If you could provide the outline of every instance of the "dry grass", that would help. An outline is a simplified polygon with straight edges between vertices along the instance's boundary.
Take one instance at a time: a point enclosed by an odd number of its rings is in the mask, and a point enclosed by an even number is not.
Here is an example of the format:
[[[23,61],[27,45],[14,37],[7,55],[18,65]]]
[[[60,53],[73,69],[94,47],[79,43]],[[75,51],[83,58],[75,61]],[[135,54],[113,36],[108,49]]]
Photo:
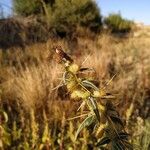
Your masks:
[[[114,103],[118,106],[120,112],[124,118],[128,115],[129,124],[135,124],[131,120],[136,120],[136,116],[146,119],[149,117],[149,111],[148,100],[150,96],[150,53],[149,49],[150,45],[150,40],[146,38],[131,38],[122,40],[106,35],[102,35],[93,40],[85,39],[82,38],[78,39],[78,49],[73,56],[76,60],[78,64],[84,63],[83,66],[92,67],[96,70],[96,74],[95,78],[100,81],[103,86],[112,76],[116,74],[115,78],[109,86],[108,90],[118,95]],[[66,117],[73,117],[78,103],[73,101],[68,100],[68,96],[64,102],[58,95],[58,90],[54,88],[60,83],[62,74],[62,68],[50,59],[48,62],[47,57],[50,49],[56,44],[62,45],[65,49],[69,51],[66,41],[57,41],[50,40],[45,44],[36,44],[31,46],[27,46],[25,53],[14,49],[10,50],[7,55],[7,62],[5,62],[1,56],[0,84],[1,96],[1,106],[8,111],[8,115],[11,116],[9,110],[8,106],[13,107],[18,114],[21,109],[26,112],[30,112],[31,108],[34,109],[36,114],[40,117],[39,113],[41,113],[46,110],[50,122],[48,123],[53,124],[57,120],[62,120],[64,112]],[[8,118],[13,122],[14,118]],[[86,58],[87,60],[83,63],[83,62]],[[132,103],[133,107],[130,107]]]
[[[150,61],[149,42],[145,40],[137,38],[132,38],[120,41],[109,36],[105,35],[99,37],[93,41],[86,39],[87,40],[82,39],[78,40],[79,42],[79,50],[82,51],[81,54],[74,55],[78,63],[82,63],[86,59],[87,59],[83,64],[83,66],[93,67],[96,70],[97,76],[95,77],[101,81],[105,81],[110,79],[115,73],[116,77],[112,86],[113,91],[118,92],[124,99],[123,95],[126,94],[126,91],[131,92],[136,92],[143,88],[148,89],[150,82],[148,77],[150,73],[150,66],[149,68]],[[61,71],[60,66],[58,66],[53,62],[49,63],[47,60],[48,53],[50,48],[54,45],[52,40],[44,44],[38,44],[31,46],[27,47],[25,54],[18,51],[11,51],[7,56],[11,65],[6,66],[2,65],[1,70],[1,86],[3,90],[3,94],[7,97],[9,94],[12,99],[18,99],[27,106],[27,105],[31,106],[41,104],[45,96],[49,99],[56,99],[56,92],[50,92],[59,83],[61,75]],[[64,40],[56,43],[63,45],[68,50]],[[50,93],[55,93],[52,97]]]

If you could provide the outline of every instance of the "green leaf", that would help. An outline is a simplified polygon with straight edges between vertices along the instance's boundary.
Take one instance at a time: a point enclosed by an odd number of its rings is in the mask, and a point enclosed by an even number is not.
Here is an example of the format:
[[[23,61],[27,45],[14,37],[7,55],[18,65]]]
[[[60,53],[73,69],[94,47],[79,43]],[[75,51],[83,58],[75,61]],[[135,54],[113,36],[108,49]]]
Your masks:
[[[124,145],[125,145],[127,149],[128,147],[128,150],[133,150],[133,145],[128,142],[127,140],[122,140],[124,141]]]
[[[118,139],[114,139],[112,142],[112,149],[117,150],[123,150],[128,149],[129,150],[133,150],[133,146],[126,140]]]
[[[125,146],[122,141],[120,141],[116,143],[116,145],[118,148],[118,150],[125,150]]]
[[[88,99],[88,103],[87,101],[89,107],[90,107],[95,114],[97,118],[97,119],[100,123],[100,116],[98,108],[98,106],[95,99],[93,97],[89,97]]]
[[[120,132],[118,135],[119,138],[125,140],[123,139],[127,140],[128,138],[128,136],[131,136],[129,134],[124,132]]]
[[[112,146],[111,150],[123,150],[125,149],[121,149],[123,148],[114,141],[112,142]]]
[[[91,88],[97,91],[99,91],[99,89],[91,82],[87,80],[84,80],[81,82],[82,84],[85,88]]]
[[[106,144],[109,144],[111,141],[109,137],[105,137],[103,138],[95,145],[99,147]]]
[[[115,123],[119,123],[120,125],[124,126],[124,124],[121,119],[121,118],[112,114],[110,116],[111,120]]]
[[[89,70],[89,68],[80,68],[79,72],[80,70],[81,72],[84,71]]]
[[[94,72],[96,71],[92,68],[80,68],[79,72],[80,70],[80,72],[87,71],[94,71]]]
[[[83,128],[87,127],[93,123],[95,119],[94,115],[92,115],[90,114],[81,124],[78,129],[76,133],[75,139],[77,139],[78,135]]]

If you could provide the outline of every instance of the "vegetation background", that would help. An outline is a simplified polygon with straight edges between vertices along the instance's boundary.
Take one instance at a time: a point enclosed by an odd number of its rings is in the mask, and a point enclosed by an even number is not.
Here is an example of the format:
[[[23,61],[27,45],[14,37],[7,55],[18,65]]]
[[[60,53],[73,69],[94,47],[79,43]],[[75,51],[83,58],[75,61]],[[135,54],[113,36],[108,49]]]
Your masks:
[[[63,69],[53,59],[53,54],[52,50],[53,46],[60,45],[71,55],[78,64],[84,67],[92,67],[96,70],[96,74],[91,75],[104,86],[116,73],[116,76],[112,82],[106,89],[117,97],[113,102],[116,106],[121,116],[126,122],[126,129],[131,135],[131,142],[136,150],[150,150],[150,142],[149,138],[150,124],[149,118],[150,110],[150,53],[149,49],[150,45],[150,27],[139,27],[132,21],[122,18],[121,14],[111,14],[107,17],[102,16],[100,11],[95,2],[91,0],[14,0],[13,3],[13,8],[16,15],[7,19],[3,19],[3,13],[1,13],[0,28],[0,47],[1,51],[0,58],[0,149],[4,150],[11,149],[13,150],[20,149],[30,150],[35,149],[46,149],[75,150],[98,149],[94,146],[98,139],[92,134],[89,129],[84,129],[75,142],[75,133],[80,123],[83,118],[73,120],[69,121],[68,119],[80,114],[77,109],[81,102],[72,100],[67,93],[65,89],[61,88],[55,88],[59,85],[62,75]]]

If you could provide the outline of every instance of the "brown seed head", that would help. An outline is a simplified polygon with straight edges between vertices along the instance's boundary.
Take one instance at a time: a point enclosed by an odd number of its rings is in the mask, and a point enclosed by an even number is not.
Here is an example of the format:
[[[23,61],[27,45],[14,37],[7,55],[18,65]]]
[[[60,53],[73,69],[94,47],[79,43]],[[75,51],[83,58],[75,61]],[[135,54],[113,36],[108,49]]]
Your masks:
[[[58,63],[61,63],[63,61],[68,61],[72,63],[74,61],[70,58],[72,57],[70,57],[63,51],[61,46],[56,46],[54,49],[54,57]]]

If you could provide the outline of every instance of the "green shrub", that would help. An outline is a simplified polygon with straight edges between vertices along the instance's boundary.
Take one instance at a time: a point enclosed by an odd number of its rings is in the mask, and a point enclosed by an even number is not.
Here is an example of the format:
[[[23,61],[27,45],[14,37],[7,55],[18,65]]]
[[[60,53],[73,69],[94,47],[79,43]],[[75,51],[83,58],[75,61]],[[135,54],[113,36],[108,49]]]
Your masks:
[[[90,0],[81,0],[83,1],[77,0],[68,1],[66,0],[56,0],[55,5],[55,10],[52,16],[53,16],[52,21],[53,25],[57,26],[55,27],[57,28],[61,28],[62,24],[63,25],[67,27],[69,25],[74,26],[79,25],[85,27],[89,27],[90,29],[94,29],[99,27],[101,24],[101,17],[99,11],[99,10],[94,2]]]
[[[14,11],[18,14],[22,16],[27,16],[35,14],[37,14],[41,13],[42,9],[41,5],[39,0],[14,0],[13,3],[14,7]]]
[[[129,20],[122,18],[121,14],[110,14],[109,16],[104,19],[104,22],[111,31],[111,32],[115,33],[113,32],[121,32],[126,33],[131,31],[132,26],[133,22]]]
[[[49,27],[53,29],[57,32],[64,32],[65,34],[70,31],[74,30],[75,29],[71,27],[83,26],[81,27],[87,27],[94,31],[97,31],[101,25],[101,16],[98,8],[95,2],[91,0],[64,0],[46,0],[32,0],[34,1],[26,0],[14,0],[14,9],[16,13],[23,16],[38,15],[42,16],[42,20],[44,18]]]

